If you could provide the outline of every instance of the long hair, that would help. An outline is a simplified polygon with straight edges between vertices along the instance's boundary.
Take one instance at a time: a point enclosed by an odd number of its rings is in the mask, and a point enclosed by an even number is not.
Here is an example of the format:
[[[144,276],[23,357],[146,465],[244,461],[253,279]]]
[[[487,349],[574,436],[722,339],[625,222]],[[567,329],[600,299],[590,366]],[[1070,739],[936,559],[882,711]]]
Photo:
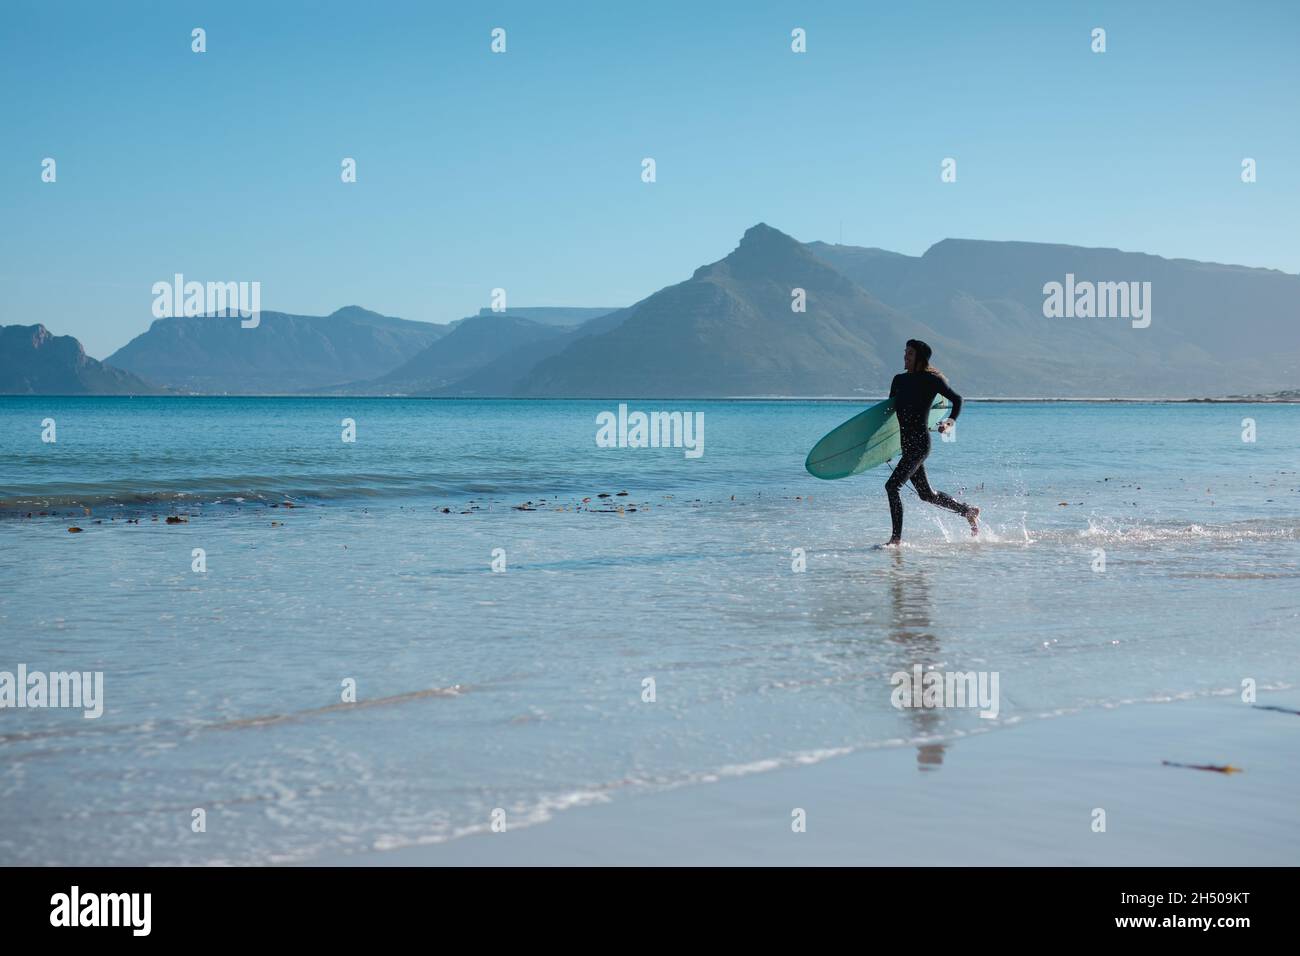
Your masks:
[[[920,340],[910,339],[905,344],[912,348],[918,360],[918,364],[923,364],[923,370],[936,375],[946,382],[946,378],[940,370],[930,364],[930,359],[932,355],[932,348],[926,343]]]

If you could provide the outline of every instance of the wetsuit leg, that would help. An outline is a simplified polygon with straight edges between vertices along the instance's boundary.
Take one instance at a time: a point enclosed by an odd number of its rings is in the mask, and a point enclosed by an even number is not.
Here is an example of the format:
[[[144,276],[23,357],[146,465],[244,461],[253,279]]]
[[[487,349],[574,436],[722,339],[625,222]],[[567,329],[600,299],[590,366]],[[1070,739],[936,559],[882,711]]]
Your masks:
[[[900,489],[919,470],[923,476],[923,463],[930,450],[928,442],[905,444],[899,461],[886,484],[892,523],[892,539],[901,539],[903,512]]]
[[[970,511],[968,506],[954,499],[942,492],[935,492],[929,484],[923,463],[912,473],[911,480],[921,500],[937,505],[965,516],[969,515]]]

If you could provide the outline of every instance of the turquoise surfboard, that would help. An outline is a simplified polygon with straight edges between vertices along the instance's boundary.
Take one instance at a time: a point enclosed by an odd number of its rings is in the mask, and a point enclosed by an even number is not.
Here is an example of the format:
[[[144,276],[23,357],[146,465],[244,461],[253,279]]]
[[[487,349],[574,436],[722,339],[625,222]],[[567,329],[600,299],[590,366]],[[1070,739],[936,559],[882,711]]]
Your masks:
[[[892,399],[888,399],[873,406],[838,426],[817,442],[806,458],[805,469],[815,477],[829,481],[862,473],[900,455],[899,428]],[[932,429],[947,417],[950,404],[947,399],[937,396],[932,405],[927,425]]]

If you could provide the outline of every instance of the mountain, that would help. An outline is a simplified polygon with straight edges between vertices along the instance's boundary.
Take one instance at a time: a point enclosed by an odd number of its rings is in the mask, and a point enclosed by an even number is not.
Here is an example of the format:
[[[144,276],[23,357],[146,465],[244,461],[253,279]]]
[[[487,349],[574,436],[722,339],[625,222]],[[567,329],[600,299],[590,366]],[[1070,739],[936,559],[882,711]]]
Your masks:
[[[244,329],[236,316],[175,317],[155,320],[149,329],[106,359],[110,363],[152,381],[185,391],[209,393],[282,394],[327,388],[340,383],[378,377],[403,364],[408,358],[448,332],[444,326],[389,317],[351,305],[322,318],[262,311],[259,326]]]
[[[956,366],[1005,365],[997,356],[982,357],[923,323],[883,303],[793,238],[762,223],[746,231],[737,249],[721,261],[697,269],[691,279],[660,291],[629,308],[623,322],[608,332],[582,338],[557,355],[541,361],[516,389],[519,394],[538,396],[603,397],[848,394],[885,391],[900,363],[905,340],[916,336],[947,347]],[[792,290],[806,290],[806,312],[792,310]]]
[[[818,240],[804,244],[810,252],[883,302],[894,304],[897,300],[897,291],[904,275],[919,258],[873,247],[859,247],[827,244]]]
[[[515,345],[474,371],[430,393],[445,397],[500,397],[514,395],[520,384],[540,361],[561,352],[580,339],[612,329],[625,319],[629,310],[624,309],[615,311],[597,310],[600,314],[576,327],[563,329],[563,334],[529,341]]]
[[[948,335],[982,350],[994,346],[1027,367],[1050,371],[1050,391],[1031,393],[1064,396],[1190,395],[1238,390],[1263,391],[1291,386],[1300,375],[1300,277],[1277,271],[1070,245],[947,239],[932,246],[923,256],[900,263],[898,276],[887,286],[886,301]],[[1065,282],[1068,273],[1078,282],[1150,283],[1151,325],[1138,329],[1126,318],[1049,318],[1044,315],[1044,284]],[[1024,375],[1016,374],[992,394],[1025,394]]]
[[[164,391],[149,384],[132,374],[88,357],[79,341],[71,336],[54,336],[41,324],[27,326],[0,326],[0,394],[35,394],[58,395],[93,394],[159,394]]]
[[[611,307],[520,307],[507,309],[500,314],[488,308],[481,308],[478,315],[483,316],[506,314],[527,319],[545,325],[567,328],[575,328],[591,320],[618,311]]]
[[[817,242],[803,244],[763,223],[748,230],[734,253],[625,310],[625,321],[611,332],[583,337],[537,363],[516,388],[516,394],[560,397],[703,397],[727,395],[824,395],[885,392],[907,338],[923,338],[935,348],[934,362],[968,394],[991,396],[1144,397],[1264,392],[1293,387],[1300,373],[1300,276],[1269,270],[1066,245],[945,239],[918,256]],[[1044,308],[1046,283],[1150,283],[1150,325],[1138,329],[1128,317],[1048,317]],[[791,312],[791,289],[807,292],[807,312]]]
[[[519,362],[530,368],[532,350],[543,348],[548,341],[567,341],[568,337],[563,329],[509,313],[493,313],[489,311],[457,322],[451,331],[387,374],[373,379],[342,386],[336,391],[346,394],[419,395],[444,394],[457,382],[514,352],[519,352]]]

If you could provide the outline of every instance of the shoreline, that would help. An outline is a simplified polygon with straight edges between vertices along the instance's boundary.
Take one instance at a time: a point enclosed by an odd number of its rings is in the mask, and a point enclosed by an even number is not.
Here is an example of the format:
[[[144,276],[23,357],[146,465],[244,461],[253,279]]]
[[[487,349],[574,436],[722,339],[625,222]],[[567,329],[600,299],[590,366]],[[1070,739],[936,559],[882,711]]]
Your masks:
[[[497,833],[476,833],[442,842],[321,859],[305,865],[387,866],[564,865],[832,865],[1284,866],[1300,860],[1300,812],[1294,799],[1300,768],[1294,758],[1300,716],[1300,689],[1261,692],[1257,707],[1242,703],[1238,695],[1128,705],[1039,719],[953,740],[857,751],[817,762],[659,791],[628,795],[555,813],[546,821]],[[1166,766],[1163,762],[1230,765],[1244,772],[1224,773]],[[793,808],[806,811],[806,832],[792,832]],[[1094,832],[1097,809],[1105,811],[1105,832]]]
[[[684,402],[767,403],[772,402],[835,403],[879,402],[889,398],[885,394],[792,396],[786,395],[696,396],[645,396],[641,395],[609,396],[477,396],[332,394],[328,393],[246,393],[240,394],[218,393],[0,393],[0,398],[43,399],[113,398],[127,400],[138,398],[214,399],[375,400],[492,402]],[[1277,405],[1300,404],[1300,393],[1288,397],[1260,396],[1193,397],[1117,397],[963,396],[967,402],[1029,404],[1077,403],[1082,404],[1254,404]]]

